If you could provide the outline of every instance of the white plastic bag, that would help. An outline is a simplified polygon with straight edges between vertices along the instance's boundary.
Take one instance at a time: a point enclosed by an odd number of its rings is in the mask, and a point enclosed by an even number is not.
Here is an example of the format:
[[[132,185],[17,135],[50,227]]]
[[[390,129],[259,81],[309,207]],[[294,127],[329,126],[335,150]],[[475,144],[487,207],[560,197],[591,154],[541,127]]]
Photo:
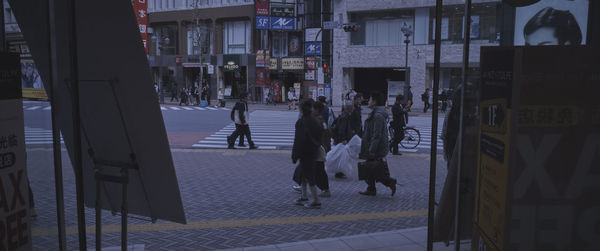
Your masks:
[[[354,136],[346,145],[342,144],[335,145],[328,153],[326,159],[325,168],[328,173],[333,174],[341,172],[347,175],[350,179],[357,180],[358,176],[357,165],[359,160],[358,155],[360,151],[361,140],[359,136]]]

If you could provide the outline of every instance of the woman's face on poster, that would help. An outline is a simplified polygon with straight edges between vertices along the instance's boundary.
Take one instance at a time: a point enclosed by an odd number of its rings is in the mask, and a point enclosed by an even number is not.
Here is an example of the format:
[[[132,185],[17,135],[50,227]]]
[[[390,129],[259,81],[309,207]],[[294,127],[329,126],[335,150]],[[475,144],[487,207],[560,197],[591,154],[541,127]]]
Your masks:
[[[541,27],[532,33],[528,35],[525,36],[525,41],[526,45],[559,45],[559,41],[557,37],[555,35],[555,28],[549,27]],[[569,45],[569,42],[566,42],[565,45]]]

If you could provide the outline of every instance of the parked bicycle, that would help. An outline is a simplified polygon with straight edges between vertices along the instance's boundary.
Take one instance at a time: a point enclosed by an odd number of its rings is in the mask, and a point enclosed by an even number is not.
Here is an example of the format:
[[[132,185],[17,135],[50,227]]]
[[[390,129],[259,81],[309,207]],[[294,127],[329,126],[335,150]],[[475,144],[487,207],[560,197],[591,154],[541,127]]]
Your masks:
[[[415,149],[419,144],[421,140],[421,136],[419,130],[413,127],[409,126],[405,126],[403,127],[404,131],[404,137],[400,142],[400,144],[403,148],[408,149]],[[388,127],[390,138],[390,146],[391,146],[392,139],[393,141],[395,131],[391,125],[388,125]]]

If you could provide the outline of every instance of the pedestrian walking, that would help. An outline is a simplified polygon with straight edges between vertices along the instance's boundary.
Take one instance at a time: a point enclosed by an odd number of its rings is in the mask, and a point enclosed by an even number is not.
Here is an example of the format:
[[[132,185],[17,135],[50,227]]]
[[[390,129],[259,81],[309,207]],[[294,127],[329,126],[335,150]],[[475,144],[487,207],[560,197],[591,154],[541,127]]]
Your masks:
[[[322,206],[317,193],[316,182],[316,162],[321,144],[322,129],[316,118],[312,116],[314,101],[309,99],[303,101],[300,105],[300,110],[302,115],[295,125],[295,133],[292,154],[292,161],[295,165],[299,160],[299,164],[294,172],[294,176],[300,176],[301,192],[301,197],[295,201],[295,205],[304,205],[306,208],[317,209]],[[307,187],[309,188],[313,199],[312,203],[308,204],[308,198]]]
[[[331,151],[330,134],[330,130],[325,118],[323,116],[323,111],[327,109],[323,102],[315,102],[313,106],[313,115],[318,121],[322,131],[319,150],[319,153],[316,160],[315,180],[317,187],[323,192],[318,196],[323,197],[330,197],[328,178],[327,174],[325,170],[325,164],[327,152]]]
[[[200,105],[200,102],[199,89],[197,85],[194,85],[192,88],[192,96],[195,101],[196,101],[196,105]]]
[[[328,153],[331,149],[331,132],[330,127],[333,123],[335,116],[332,109],[327,105],[327,101],[325,96],[319,96],[317,99],[319,104],[320,102],[323,106],[323,108],[319,111],[324,124],[324,128],[325,130],[324,135],[325,141],[324,139],[325,144],[324,147]]]
[[[184,88],[182,88],[180,92],[180,96],[179,105],[180,106],[184,104],[187,104],[188,100],[187,102],[187,98],[186,89]]]
[[[380,182],[391,189],[392,197],[396,191],[396,180],[390,177],[389,170],[387,163],[386,156],[389,150],[388,132],[387,127],[388,114],[385,108],[385,99],[383,95],[375,92],[371,94],[369,106],[372,110],[365,122],[359,158],[367,161],[359,163],[359,180],[365,180],[368,186],[366,190],[359,192],[361,195],[376,196],[376,182]]]
[[[403,103],[403,99],[404,99],[403,95],[398,95],[394,104],[392,107],[392,111],[393,119],[390,124],[394,131],[394,135],[392,139],[390,148],[393,155],[401,155],[398,149],[398,145],[404,137],[404,127],[406,126],[408,119],[408,115],[407,111],[408,109]]]
[[[211,89],[210,84],[207,84],[206,87],[206,96],[207,106],[211,106]]]
[[[362,137],[362,111],[361,104],[363,100],[363,98],[362,94],[358,93],[359,94],[356,94],[353,101],[354,101],[354,108],[351,115],[353,134]]]
[[[296,97],[295,93],[294,88],[290,88],[290,90],[288,92],[288,110],[291,110],[292,105],[293,106],[295,111],[297,109],[296,106],[295,101],[296,103]]]
[[[222,106],[220,107],[225,107],[224,96],[224,92],[222,88],[218,90],[218,96],[217,94],[218,100],[218,105]],[[214,106],[217,107],[217,105]]]
[[[249,118],[249,115],[247,101],[248,97],[246,93],[242,93],[240,96],[240,101],[237,102],[232,110],[232,119],[234,121],[236,128],[234,132],[229,136],[227,137],[228,149],[235,149],[234,147],[235,139],[241,135],[245,135],[248,141],[250,149],[255,149],[257,148],[251,138],[251,134],[248,122]]]
[[[178,101],[179,101],[178,96],[179,92],[178,94],[177,84],[176,83],[172,83],[171,90],[170,88],[171,97],[170,102],[173,102],[173,100]]]
[[[441,92],[440,97],[440,99],[442,103],[441,111],[445,113],[447,109],[448,101],[448,93],[446,89],[445,89]]]
[[[346,101],[343,106],[341,114],[335,119],[333,124],[331,128],[332,136],[335,145],[341,143],[346,145],[354,135],[354,131],[352,125],[351,115],[354,109],[354,104],[350,101]]]
[[[424,103],[424,108],[423,112],[426,113],[430,106],[429,99],[429,88],[426,88],[425,92],[422,94],[421,95],[421,99]]]

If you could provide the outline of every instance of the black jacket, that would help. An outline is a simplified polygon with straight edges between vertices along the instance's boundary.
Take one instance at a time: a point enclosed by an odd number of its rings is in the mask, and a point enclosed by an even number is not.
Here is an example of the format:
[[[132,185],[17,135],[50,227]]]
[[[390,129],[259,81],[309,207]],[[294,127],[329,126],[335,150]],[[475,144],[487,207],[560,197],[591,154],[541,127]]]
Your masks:
[[[295,163],[298,159],[307,158],[316,158],[320,147],[322,138],[323,130],[316,118],[312,116],[303,116],[295,123],[295,134],[292,152],[292,159]]]
[[[355,105],[354,109],[350,117],[351,117],[351,122],[352,130],[354,130],[354,133],[362,137],[362,116],[361,118],[362,110],[360,106],[361,105]]]
[[[232,108],[232,113],[236,113],[234,112],[237,111],[239,115],[239,119],[242,125],[243,124],[247,124],[246,121],[246,116],[245,118],[247,103],[243,101],[237,101],[235,105],[233,109]]]
[[[350,114],[344,113],[335,119],[332,128],[332,132],[334,141],[334,145],[344,141],[349,141],[353,136],[353,132],[352,123],[351,119]]]
[[[392,106],[392,113],[393,117],[392,126],[395,128],[401,127],[405,126],[408,120],[408,115],[406,111],[404,111],[404,105],[396,103]]]

